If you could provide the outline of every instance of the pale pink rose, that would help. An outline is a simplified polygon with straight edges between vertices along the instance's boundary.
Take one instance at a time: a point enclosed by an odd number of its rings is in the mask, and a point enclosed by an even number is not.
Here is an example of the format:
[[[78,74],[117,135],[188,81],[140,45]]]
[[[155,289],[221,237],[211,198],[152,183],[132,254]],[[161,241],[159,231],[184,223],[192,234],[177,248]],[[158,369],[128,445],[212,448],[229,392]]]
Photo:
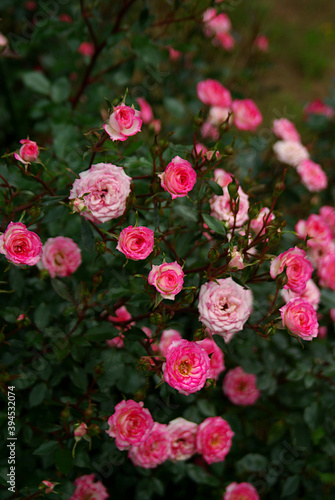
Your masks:
[[[238,251],[236,246],[235,245],[231,251],[230,249],[230,259],[228,263],[229,268],[234,269],[238,269],[240,270],[244,268],[244,262],[243,255],[242,253]]]
[[[287,282],[283,288],[288,289],[300,295],[305,290],[307,281],[310,279],[313,271],[312,265],[306,257],[305,251],[297,247],[294,247],[281,254],[272,260],[270,268],[270,276],[274,279],[285,270],[287,277]]]
[[[132,317],[125,306],[121,306],[121,307],[115,310],[116,317],[109,315],[107,319],[112,322],[117,321],[121,322],[130,320]],[[107,339],[106,342],[109,347],[113,347],[119,349],[124,347],[124,340],[123,342],[124,336],[122,332],[120,335],[111,339]],[[129,329],[136,322],[132,322],[125,326],[126,327],[117,326],[117,322],[115,325],[115,328],[120,331]]]
[[[104,500],[110,497],[104,485],[99,481],[93,482],[95,481],[95,477],[94,473],[89,475],[84,475],[77,478],[74,482],[76,489],[74,493],[69,500]]]
[[[10,222],[5,231],[0,237],[0,253],[4,254],[7,260],[12,263],[18,265],[27,265],[31,266],[35,265],[40,261],[42,254],[42,243],[39,237],[36,233],[29,231],[23,223]]]
[[[236,283],[230,277],[225,279],[219,279],[203,284],[200,289],[198,310],[200,314],[199,319],[203,324],[205,324],[212,334],[218,334],[222,335],[226,342],[230,341],[234,334],[242,330],[252,311],[252,305],[253,299],[251,291],[242,287]]]
[[[217,127],[221,125],[228,120],[228,124],[231,124],[232,120],[232,116],[230,108],[224,108],[216,106],[212,106],[210,109],[208,119],[211,124]]]
[[[207,139],[211,140],[216,141],[219,139],[220,135],[218,129],[218,127],[214,125],[207,120],[208,121],[205,121],[201,127],[200,132],[203,139]]]
[[[198,424],[188,421],[181,417],[179,417],[169,422],[167,429],[170,435],[171,441],[171,445],[170,460],[175,461],[179,461],[186,460],[193,456],[196,452],[196,436],[198,428]]]
[[[230,32],[224,32],[222,33],[217,33],[214,37],[212,42],[214,46],[218,46],[223,48],[227,51],[232,51],[235,46],[235,39],[231,34]]]
[[[113,114],[112,112],[109,118],[109,123],[103,126],[104,129],[113,141],[119,140],[120,141],[125,141],[128,137],[136,134],[141,131],[142,121],[141,117],[141,112],[136,110],[132,107],[129,107],[123,103],[113,108]]]
[[[203,17],[204,29],[206,36],[211,37],[209,36],[214,35],[220,33],[225,33],[231,30],[231,22],[228,16],[224,13],[217,14],[216,9],[214,8],[209,8],[204,12]]]
[[[316,163],[309,159],[305,159],[297,167],[297,171],[301,178],[302,183],[309,191],[314,192],[318,192],[325,189],[327,187],[328,181],[327,176],[320,165]]]
[[[213,379],[217,380],[222,372],[225,370],[224,359],[223,352],[217,345],[213,339],[207,338],[204,339],[196,342],[200,347],[206,351],[210,359],[210,365],[209,370],[207,374],[207,378]]]
[[[319,328],[318,337],[324,339],[322,338],[326,338],[328,333],[328,329],[327,326],[320,326]]]
[[[170,47],[168,48],[169,52],[169,59],[174,62],[177,61],[181,58],[182,54],[183,53],[177,50],[172,47]]]
[[[197,452],[200,453],[208,464],[224,461],[226,456],[230,450],[234,433],[227,421],[226,421],[220,417],[208,417],[199,425],[196,440]]]
[[[161,131],[161,123],[159,119],[154,119],[149,123],[149,127],[157,134]]]
[[[335,251],[327,255],[321,259],[319,263],[318,270],[319,282],[320,286],[330,288],[331,290],[335,290]]]
[[[128,453],[129,458],[131,459],[134,465],[144,468],[154,468],[166,461],[169,458],[171,449],[171,439],[166,425],[155,422],[146,440],[137,445],[132,446]]]
[[[234,100],[231,104],[231,108],[233,112],[233,118],[235,126],[240,130],[244,130],[253,131],[262,123],[263,119],[262,115],[255,103],[250,99],[245,99],[243,100]]]
[[[176,261],[172,263],[164,263],[160,265],[153,265],[151,270],[148,276],[148,283],[156,288],[156,289],[162,296],[165,299],[175,300],[175,295],[179,293],[182,290],[183,284],[184,273],[181,267]]]
[[[32,162],[36,161],[36,160],[39,155],[39,150],[37,145],[36,142],[32,141],[28,139],[26,139],[19,141],[22,145],[20,149],[19,154],[15,153],[14,154],[15,159],[21,162],[26,165],[31,163]]]
[[[258,34],[253,42],[255,47],[260,51],[263,52],[267,52],[269,49],[269,41],[268,37],[262,34]]]
[[[301,142],[300,136],[294,124],[289,120],[285,118],[280,118],[282,119],[277,119],[273,121],[273,125],[272,129],[275,135],[281,140],[286,141]]]
[[[186,196],[193,188],[196,182],[196,173],[189,162],[176,155],[170,162],[163,173],[158,175],[161,180],[161,185],[164,190],[170,193],[173,199]]]
[[[223,188],[227,186],[233,179],[232,175],[224,170],[225,169],[220,169],[218,168],[214,170],[214,180]]]
[[[332,118],[333,117],[335,112],[333,108],[332,107],[327,105],[320,99],[317,99],[307,104],[304,109],[304,117],[305,119],[309,117],[309,116],[313,114],[317,114],[322,115],[328,118]]]
[[[142,97],[137,98],[137,100],[140,107],[141,117],[143,123],[147,124],[151,122],[154,118],[153,111],[151,105]]]
[[[322,206],[319,211],[319,215],[321,216],[323,220],[328,226],[331,232],[333,238],[335,238],[335,211],[334,207],[329,206],[325,205],[327,206]]]
[[[301,239],[305,239],[307,235],[309,238],[307,241],[307,246],[312,247],[326,247],[330,245],[332,240],[332,234],[328,226],[320,215],[311,214],[306,221],[302,220],[299,220],[295,227],[295,231]]]
[[[78,46],[77,52],[85,56],[92,57],[95,51],[95,48],[93,43],[91,42],[82,42],[79,47]]]
[[[118,243],[116,249],[123,253],[128,259],[135,260],[143,260],[147,258],[151,253],[153,249],[154,245],[154,231],[144,226],[129,226],[122,230],[119,236]]]
[[[183,339],[178,341],[173,341],[169,346],[166,353],[166,361],[163,365],[163,370],[164,380],[172,387],[182,394],[187,395],[197,392],[203,388],[208,377],[208,371],[210,367],[210,360],[206,351],[200,347],[197,343]]]
[[[206,79],[198,83],[196,87],[198,99],[207,105],[211,106],[215,106],[223,108],[229,108],[231,104],[232,100],[229,90],[224,87],[219,81],[211,79]]]
[[[79,174],[80,178],[75,180],[68,199],[73,200],[73,210],[77,211],[85,218],[99,224],[119,217],[126,211],[126,200],[130,193],[130,184],[131,178],[124,172],[123,168],[107,163],[99,163],[92,166],[90,169]]]
[[[307,281],[305,290],[302,293],[298,294],[288,289],[282,289],[281,294],[286,303],[296,298],[300,298],[307,301],[312,304],[315,310],[317,310],[320,302],[321,296],[320,290],[317,286],[312,279]]]
[[[242,189],[240,185],[238,188],[238,199],[239,201],[238,210],[235,217],[231,207],[236,205],[236,201],[232,199],[229,193],[228,187],[223,187],[223,195],[219,196],[215,195],[211,198],[210,203],[211,211],[211,215],[215,218],[226,223],[229,228],[232,228],[235,223],[235,227],[239,227],[243,225],[248,219],[249,201],[248,196]]]
[[[257,376],[246,372],[239,366],[227,372],[223,382],[223,392],[233,404],[244,406],[252,405],[260,398],[260,392],[257,388]]]
[[[319,327],[316,312],[312,305],[303,299],[297,298],[289,302],[280,309],[283,325],[293,334],[305,340],[311,340],[318,335],[318,329]]]
[[[299,142],[290,140],[290,141],[284,140],[286,141],[278,141],[274,144],[273,149],[278,160],[283,163],[296,167],[304,160],[309,159],[309,154],[307,149],[301,144]]]
[[[81,437],[87,434],[87,424],[83,422],[81,424],[77,424],[74,430],[74,436]]]
[[[335,321],[335,308],[331,308],[333,309],[330,309],[329,314],[330,312],[330,317],[334,323]]]
[[[265,229],[275,218],[274,214],[270,213],[270,209],[267,207],[263,207],[260,211],[257,217],[251,220],[250,226],[253,231],[257,234],[262,235],[265,233]]]
[[[158,345],[160,353],[164,358],[166,355],[166,353],[169,346],[173,341],[177,341],[182,339],[181,335],[177,330],[173,329],[168,329],[163,331]]]
[[[254,486],[249,483],[245,482],[239,483],[233,482],[227,486],[223,499],[224,500],[259,500],[259,496]]]
[[[109,436],[115,438],[115,443],[118,449],[121,450],[129,449],[133,445],[137,445],[143,442],[148,438],[154,422],[148,409],[143,408],[143,402],[138,403],[132,400],[123,400],[115,406],[115,413],[109,417],[108,424],[110,427],[106,432]]]
[[[71,238],[60,236],[53,238],[49,238],[43,246],[43,252],[41,261],[42,265],[49,273],[52,278],[69,276],[75,272],[80,265],[82,260],[81,257],[81,251],[76,243]]]

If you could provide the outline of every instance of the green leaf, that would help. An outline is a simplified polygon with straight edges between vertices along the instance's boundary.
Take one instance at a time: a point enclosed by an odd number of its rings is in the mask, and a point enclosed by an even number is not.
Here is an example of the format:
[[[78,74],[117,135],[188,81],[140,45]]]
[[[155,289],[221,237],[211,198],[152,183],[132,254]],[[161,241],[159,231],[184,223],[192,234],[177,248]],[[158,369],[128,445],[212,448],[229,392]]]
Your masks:
[[[41,383],[37,384],[31,391],[29,395],[29,403],[30,407],[34,407],[39,405],[44,399],[47,391],[47,387],[45,383]]]
[[[222,196],[223,194],[223,190],[221,186],[216,182],[211,180],[208,180],[208,184],[211,189],[214,193],[214,194],[218,196]]]
[[[51,97],[52,101],[56,103],[60,103],[64,101],[69,97],[70,91],[70,85],[68,80],[66,77],[63,77],[59,78],[52,84],[51,89]]]
[[[70,378],[73,384],[84,392],[86,391],[88,384],[88,378],[86,373],[83,369],[76,366],[73,366],[72,372],[70,372]]]
[[[70,472],[73,466],[73,462],[72,455],[70,450],[66,448],[59,448],[55,453],[54,458],[57,469],[62,473],[66,475]]]
[[[187,464],[186,470],[187,474],[194,482],[198,484],[202,484],[211,486],[216,487],[220,485],[220,481],[215,477],[207,473],[203,468],[193,464]]]
[[[313,431],[317,428],[318,424],[319,416],[319,409],[318,404],[317,402],[313,402],[310,406],[306,407],[304,411],[304,420],[309,427]]]
[[[91,253],[94,248],[94,245],[95,241],[91,226],[90,225],[83,217],[81,220],[81,245],[83,249]]]
[[[59,442],[57,441],[49,441],[45,443],[44,443],[37,448],[33,453],[33,455],[46,455],[55,451],[59,448]]]
[[[30,71],[32,72],[27,72],[23,74],[22,78],[25,85],[30,89],[38,93],[46,95],[50,93],[51,86],[50,82],[44,74],[38,71]]]
[[[179,100],[172,97],[168,97],[164,98],[163,103],[167,110],[174,116],[181,119],[185,117],[186,113],[186,109],[183,103]]]
[[[264,456],[260,454],[255,454],[251,453],[246,455],[236,463],[236,467],[238,474],[251,471],[261,471],[266,469],[268,463],[268,459]]]
[[[56,293],[58,295],[62,298],[70,302],[74,302],[71,291],[70,290],[65,283],[57,279],[53,279],[52,278],[51,283],[53,289]]]
[[[225,236],[227,232],[225,227],[223,224],[223,222],[219,221],[213,217],[206,214],[202,214],[203,219],[206,224],[207,224],[209,228],[218,234]]]
[[[49,324],[50,314],[51,313],[50,306],[46,304],[43,302],[41,302],[35,311],[34,315],[34,319],[36,326],[37,324],[38,329],[42,330]]]
[[[90,329],[84,335],[85,338],[89,340],[98,341],[102,341],[108,339],[112,339],[119,335],[120,332],[111,324],[105,323]]]
[[[300,479],[298,475],[293,475],[295,476],[288,477],[285,481],[283,485],[282,493],[281,494],[281,498],[283,498],[289,496],[293,494],[298,490]]]
[[[131,341],[135,341],[148,338],[146,334],[144,333],[142,329],[133,326],[131,329],[126,331],[125,333],[125,337],[126,339]]]

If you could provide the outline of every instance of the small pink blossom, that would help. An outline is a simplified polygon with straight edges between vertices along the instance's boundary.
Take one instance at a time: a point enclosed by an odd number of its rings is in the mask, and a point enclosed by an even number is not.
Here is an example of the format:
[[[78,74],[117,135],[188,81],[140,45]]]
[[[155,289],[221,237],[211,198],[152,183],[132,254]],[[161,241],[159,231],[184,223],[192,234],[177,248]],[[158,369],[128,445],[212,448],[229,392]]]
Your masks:
[[[149,434],[145,440],[139,444],[132,446],[128,453],[128,455],[134,465],[144,468],[154,468],[166,461],[169,458],[171,450],[171,440],[167,425],[155,422]]]
[[[60,21],[65,22],[72,24],[73,22],[72,18],[66,13],[62,13],[61,15],[60,13],[59,19]]]
[[[318,337],[324,339],[322,338],[326,338],[328,333],[328,329],[327,326],[319,326]]]
[[[290,140],[291,141],[286,140],[282,141],[278,141],[274,144],[273,149],[278,160],[283,163],[296,167],[304,160],[309,159],[309,154],[307,149],[299,142]]]
[[[202,138],[211,140],[216,141],[219,139],[220,135],[218,129],[218,127],[214,125],[207,120],[203,124],[200,130]]]
[[[208,118],[209,122],[210,123],[215,126],[218,127],[224,123],[224,122],[228,121],[228,124],[231,124],[232,120],[232,117],[230,108],[225,108],[216,106],[212,106],[210,109]]]
[[[295,227],[296,232],[301,239],[304,239],[308,236],[307,246],[312,247],[326,247],[330,245],[332,240],[332,234],[329,227],[321,216],[316,214],[311,214],[306,221],[302,220],[299,220]]]
[[[152,108],[150,104],[142,97],[137,97],[137,101],[140,107],[141,117],[143,123],[147,124],[151,122],[152,121],[154,117]]]
[[[335,250],[321,259],[318,266],[318,273],[320,286],[329,288],[335,291]]]
[[[300,176],[302,184],[311,192],[318,192],[326,189],[328,182],[327,176],[320,165],[316,163],[309,159],[305,159],[297,167],[297,171]]]
[[[244,263],[243,254],[239,251],[238,251],[236,246],[229,252],[230,259],[228,263],[229,268],[234,269],[240,269],[238,270],[244,269]]]
[[[317,310],[321,299],[321,294],[320,290],[317,286],[312,279],[307,281],[305,290],[302,293],[298,294],[288,289],[282,289],[281,294],[286,303],[296,298],[300,298],[307,301],[307,302],[311,303],[315,310]]]
[[[207,377],[208,378],[217,380],[222,372],[225,370],[223,351],[216,345],[215,341],[209,338],[204,339],[196,342],[200,347],[206,351],[210,359],[210,365]]]
[[[198,97],[200,101],[207,105],[211,106],[215,106],[223,108],[229,108],[231,104],[232,100],[229,90],[224,87],[219,81],[211,79],[207,79],[198,83],[196,88]]]
[[[243,100],[234,100],[231,104],[231,108],[233,112],[233,118],[235,126],[240,130],[244,130],[253,131],[262,123],[263,119],[262,115],[257,106],[251,99],[245,99]]]
[[[128,259],[135,260],[143,260],[147,258],[151,253],[153,249],[154,245],[154,231],[144,226],[129,226],[121,231],[116,249],[123,253]]]
[[[197,424],[184,419],[180,417],[169,422],[167,429],[170,435],[171,441],[171,452],[169,458],[173,461],[179,461],[186,460],[193,456],[196,452],[196,436],[198,428]]]
[[[282,119],[277,119],[273,121],[273,125],[272,129],[275,135],[280,139],[284,141],[291,141],[300,143],[301,139],[299,134],[294,124],[289,120],[285,118],[280,118]]]
[[[173,329],[167,329],[163,331],[158,345],[160,353],[164,358],[165,356],[168,348],[173,341],[177,341],[182,339],[181,335],[177,330]]]
[[[81,257],[81,251],[76,243],[71,238],[60,236],[53,238],[49,238],[43,246],[43,252],[41,261],[42,265],[49,273],[52,278],[69,276],[75,272],[80,265],[82,260]]]
[[[212,334],[219,334],[223,336],[226,342],[230,341],[234,334],[242,330],[245,323],[251,315],[253,298],[250,290],[244,288],[236,283],[229,276],[229,278],[208,282],[202,285],[200,290],[198,307],[200,315],[199,320],[206,325]]]
[[[215,195],[210,199],[211,215],[215,218],[226,223],[229,228],[242,226],[248,219],[249,201],[248,195],[242,190],[240,185],[237,192],[239,202],[237,211],[234,216],[232,208],[236,205],[236,201],[231,198],[228,187],[223,187],[223,195],[219,196]]]
[[[36,142],[32,141],[28,139],[26,139],[19,141],[22,145],[20,149],[19,154],[15,153],[14,154],[15,159],[21,162],[26,165],[30,164],[32,162],[36,161],[39,155],[39,150],[37,145]]]
[[[317,336],[319,327],[315,310],[311,304],[303,299],[298,298],[290,301],[280,309],[283,325],[293,334],[305,340],[311,340]]]
[[[330,312],[330,317],[333,322],[335,322],[335,308],[331,308],[333,309],[330,309],[329,314]]]
[[[77,50],[80,54],[88,57],[92,57],[95,51],[95,48],[93,43],[89,42],[82,42],[78,48]]]
[[[266,228],[275,218],[274,214],[271,212],[270,214],[270,209],[267,207],[263,207],[260,211],[257,217],[251,220],[250,226],[252,230],[253,230],[255,234],[263,235],[265,232]]]
[[[215,34],[215,36],[212,41],[213,45],[221,47],[227,51],[231,51],[234,49],[235,45],[235,39],[231,34],[230,32],[222,32],[224,33],[219,33]]]
[[[163,173],[158,175],[161,180],[161,185],[164,190],[170,193],[173,199],[186,196],[193,188],[196,182],[196,173],[189,162],[176,155],[170,162]]]
[[[226,421],[220,417],[208,417],[199,425],[196,440],[197,452],[203,455],[203,457],[208,464],[224,461],[226,456],[230,450],[234,433],[227,421]]]
[[[123,168],[107,163],[100,163],[92,165],[90,169],[79,174],[79,178],[74,181],[70,194],[69,199],[73,201],[73,210],[77,211],[85,218],[99,224],[119,217],[125,212],[127,198],[130,193],[130,184],[131,178],[124,172]]]
[[[260,398],[260,392],[257,388],[257,376],[246,372],[239,366],[227,372],[224,379],[222,388],[224,393],[233,404],[244,406],[252,405]]]
[[[204,386],[208,377],[208,371],[210,367],[210,360],[206,351],[200,347],[197,343],[183,339],[178,341],[173,341],[168,348],[166,354],[166,361],[163,365],[164,380],[172,387],[182,394],[188,395],[201,390]]]
[[[225,169],[220,169],[218,168],[214,170],[214,180],[223,188],[227,186],[233,179],[232,175],[224,170]]]
[[[140,118],[141,113],[133,108],[126,105],[123,103],[113,108],[113,112],[109,118],[109,123],[104,125],[104,129],[113,141],[125,141],[128,137],[136,134],[141,131],[142,121],[141,116]]]
[[[333,117],[335,112],[333,107],[326,105],[321,99],[317,99],[307,104],[304,109],[304,115],[305,119],[309,117],[310,115],[315,114],[322,115],[328,118],[332,118]]]
[[[209,8],[204,12],[203,17],[204,29],[206,36],[210,37],[211,35],[221,33],[225,33],[231,30],[231,22],[228,16],[224,13],[217,14],[216,8]]]
[[[256,489],[252,484],[245,482],[239,483],[233,482],[227,486],[223,499],[224,500],[259,500],[259,496]]]
[[[161,123],[159,119],[153,119],[149,124],[149,128],[151,128],[157,135],[161,130]]]
[[[179,60],[182,56],[182,52],[181,52],[177,50],[172,47],[170,47],[168,48],[169,52],[169,59],[174,62]]]
[[[47,494],[51,493],[54,490],[55,486],[59,483],[54,483],[47,480],[43,480],[40,485],[39,489],[44,489],[44,493]]]
[[[121,322],[130,320],[132,317],[125,306],[121,306],[121,307],[115,310],[116,317],[109,315],[107,319],[112,322],[117,321]],[[109,347],[113,347],[119,349],[124,347],[124,340],[123,342],[124,336],[122,332],[120,334],[112,339],[107,339],[106,342]],[[115,325],[115,328],[121,332],[128,329],[136,323],[133,322],[123,327]]]
[[[109,428],[106,432],[109,436],[115,438],[115,443],[118,449],[121,450],[129,449],[133,445],[137,445],[143,442],[148,438],[154,422],[148,409],[143,408],[143,402],[138,403],[132,400],[123,400],[115,406],[115,413],[109,417],[108,422]]]
[[[201,143],[196,143],[193,152],[194,156],[201,156],[203,159],[208,149],[205,145],[204,145]]]
[[[313,270],[312,264],[307,260],[305,251],[297,247],[294,247],[279,255],[279,256],[272,260],[270,268],[270,276],[274,279],[285,270],[287,277],[287,282],[284,287],[298,294],[302,293],[305,290],[307,281],[311,278]]]
[[[95,477],[93,473],[89,475],[84,475],[77,478],[74,482],[76,489],[74,493],[69,500],[106,500],[109,496],[107,490],[103,484],[99,481],[95,481]]]
[[[81,437],[87,434],[87,424],[83,422],[82,423],[77,425],[74,430],[74,436],[79,437]]]
[[[23,223],[10,222],[5,231],[0,237],[0,253],[4,254],[7,260],[12,263],[18,265],[27,265],[31,266],[35,265],[40,261],[42,254],[42,243],[39,237],[36,233],[29,231]]]
[[[156,288],[156,289],[162,296],[165,299],[175,300],[175,296],[182,290],[183,285],[184,273],[181,267],[176,261],[172,263],[164,263],[160,265],[153,265],[151,270],[148,276],[148,283]]]
[[[253,42],[255,47],[260,51],[263,52],[268,52],[269,48],[269,41],[268,37],[262,34],[258,34]]]

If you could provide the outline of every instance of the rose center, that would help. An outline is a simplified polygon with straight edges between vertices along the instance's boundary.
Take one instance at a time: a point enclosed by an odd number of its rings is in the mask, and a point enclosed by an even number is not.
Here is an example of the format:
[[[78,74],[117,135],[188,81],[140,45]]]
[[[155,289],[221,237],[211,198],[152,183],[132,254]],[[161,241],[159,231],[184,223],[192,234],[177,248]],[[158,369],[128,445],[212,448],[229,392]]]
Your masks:
[[[180,374],[184,375],[188,375],[190,372],[192,368],[191,363],[190,365],[189,361],[183,361],[179,364],[178,369],[180,373]]]

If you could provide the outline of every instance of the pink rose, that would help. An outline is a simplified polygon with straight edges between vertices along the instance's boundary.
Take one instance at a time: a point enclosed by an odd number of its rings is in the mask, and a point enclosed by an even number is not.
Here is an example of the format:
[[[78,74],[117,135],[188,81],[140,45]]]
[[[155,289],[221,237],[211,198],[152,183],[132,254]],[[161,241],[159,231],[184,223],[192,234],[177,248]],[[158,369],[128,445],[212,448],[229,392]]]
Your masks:
[[[22,145],[20,149],[19,154],[15,153],[14,154],[15,159],[21,162],[26,165],[36,160],[39,155],[39,150],[37,145],[36,142],[32,141],[28,139],[26,139],[19,141]]]
[[[203,158],[208,150],[208,148],[204,145],[201,143],[196,143],[193,152],[193,154],[195,157],[200,156]]]
[[[184,419],[180,417],[169,422],[167,429],[170,435],[171,441],[171,452],[169,458],[173,461],[179,461],[186,460],[193,456],[196,452],[196,436],[198,428],[197,424]]]
[[[134,465],[144,468],[154,468],[161,464],[169,458],[171,449],[171,439],[166,425],[155,422],[146,440],[137,445],[132,446],[128,453],[129,458],[131,459]]]
[[[43,246],[43,252],[41,262],[43,266],[49,273],[52,278],[69,276],[75,272],[80,265],[82,260],[81,257],[81,251],[76,243],[71,238],[60,236],[53,238],[49,238]]]
[[[313,270],[312,264],[307,260],[305,251],[297,247],[294,247],[279,255],[279,256],[272,260],[270,268],[270,276],[274,279],[286,269],[287,280],[288,280],[284,287],[289,289],[294,292],[300,294],[305,290],[307,281],[311,278]]]
[[[95,48],[93,43],[91,42],[82,42],[76,51],[82,55],[89,57],[92,57],[95,51]]]
[[[231,104],[232,100],[230,92],[217,80],[207,79],[198,83],[196,87],[198,97],[200,101],[207,105],[211,106],[215,106],[223,108],[229,108]]]
[[[259,496],[254,486],[249,483],[245,482],[239,483],[233,482],[227,486],[223,499],[224,500],[259,500]]]
[[[229,268],[234,269],[240,269],[238,270],[244,269],[244,262],[243,255],[242,253],[238,251],[236,246],[234,246],[232,250],[229,251],[229,257],[230,259],[228,263]]]
[[[174,62],[179,60],[181,58],[182,54],[183,53],[177,50],[172,47],[168,47],[169,53],[169,59]]]
[[[229,278],[208,282],[202,285],[200,290],[198,307],[200,315],[199,320],[207,326],[211,333],[222,335],[226,342],[230,341],[234,334],[242,330],[245,322],[247,321],[252,311],[252,292],[235,283],[229,276]]]
[[[148,276],[148,283],[156,288],[157,291],[161,294],[164,299],[174,300],[176,295],[182,290],[183,284],[184,273],[181,267],[176,261],[172,263],[164,263],[160,265],[153,265],[151,270]]]
[[[87,424],[83,422],[81,424],[77,424],[74,430],[74,436],[79,437],[81,437],[87,434]]]
[[[116,317],[109,315],[107,319],[112,322],[117,321],[121,322],[130,320],[132,316],[130,314],[125,306],[121,306],[121,307],[115,310]],[[106,342],[109,347],[113,347],[119,349],[124,347],[124,340],[123,342],[124,336],[121,332],[120,335],[111,339],[107,339]],[[129,329],[136,322],[132,322],[125,326],[126,327],[117,326],[118,323],[114,324],[116,329],[121,331]]]
[[[224,361],[224,357],[221,349],[217,345],[214,340],[207,338],[196,342],[200,347],[206,351],[210,359],[210,365],[207,378],[218,380],[219,376],[225,369]]]
[[[218,168],[214,170],[214,181],[218,183],[222,188],[226,187],[233,179],[232,175],[224,170],[225,169],[220,169]]]
[[[330,106],[326,105],[321,99],[317,99],[307,104],[304,109],[304,117],[305,119],[309,117],[309,116],[313,114],[317,114],[322,115],[328,118],[332,118],[334,115],[334,109]]]
[[[296,232],[301,239],[305,239],[307,235],[309,238],[307,241],[307,246],[312,247],[326,247],[330,245],[332,240],[332,234],[329,227],[321,216],[315,214],[311,214],[306,221],[302,220],[299,220],[295,227]]]
[[[327,187],[328,181],[327,177],[320,165],[311,160],[307,159],[301,162],[297,167],[297,171],[301,178],[302,183],[309,191],[314,192],[318,192],[325,189]]]
[[[75,180],[68,199],[73,200],[73,209],[78,212],[87,219],[99,224],[119,217],[126,211],[126,200],[130,193],[130,184],[131,178],[124,172],[123,168],[107,163],[99,163],[92,166],[90,169],[79,174],[80,178]]]
[[[227,372],[224,379],[222,388],[224,393],[233,404],[246,406],[248,405],[252,405],[260,398],[260,392],[257,388],[257,376],[246,372],[239,366]]]
[[[99,481],[94,482],[95,478],[94,473],[89,475],[84,475],[77,478],[74,482],[76,489],[74,493],[69,500],[106,500],[109,496],[107,490],[103,484]]]
[[[115,411],[113,415],[109,417],[108,424],[110,427],[106,432],[109,436],[115,438],[115,443],[118,449],[121,450],[129,449],[133,445],[137,445],[143,442],[148,438],[154,422],[148,409],[143,408],[143,402],[138,403],[132,400],[123,400],[115,406]]]
[[[303,299],[298,298],[289,302],[280,309],[283,325],[293,334],[305,340],[311,340],[318,335],[318,324],[316,312],[311,304]]]
[[[47,480],[43,480],[38,488],[42,490],[43,489],[45,494],[47,494],[51,493],[54,490],[55,486],[59,483],[54,483]]]
[[[331,232],[332,237],[335,238],[335,210],[333,207],[329,206],[325,205],[327,206],[322,206],[319,211],[319,213],[324,222],[327,224]]]
[[[283,163],[296,167],[304,160],[309,159],[309,154],[307,149],[303,145],[296,141],[291,141],[286,140],[284,141],[278,141],[274,144],[273,149],[278,160]]]
[[[104,125],[104,129],[113,141],[119,140],[124,141],[130,136],[134,135],[141,131],[142,121],[140,117],[141,113],[132,107],[127,106],[123,103],[118,106],[114,108],[113,112],[109,118],[109,123]]]
[[[208,116],[209,123],[217,127],[221,125],[228,120],[229,125],[232,121],[230,108],[225,108],[216,106],[212,106],[210,109],[209,114],[209,118]],[[228,119],[229,116],[229,121]]]
[[[217,33],[212,41],[213,45],[221,47],[227,51],[232,51],[235,46],[235,38],[229,32],[226,32],[222,33]]]
[[[255,39],[253,43],[256,48],[260,51],[263,52],[267,52],[269,48],[269,41],[268,37],[262,34],[258,34]]]
[[[173,199],[186,196],[193,188],[196,182],[196,173],[189,162],[176,155],[167,166],[164,173],[158,175],[161,180],[161,185],[164,190],[170,193]]]
[[[234,217],[234,213],[231,208],[236,205],[236,201],[232,199],[229,192],[228,187],[223,187],[223,195],[219,196],[215,195],[210,199],[211,214],[213,217],[226,223],[229,228],[233,227],[235,222],[235,227],[240,227],[248,220],[249,200],[248,196],[242,189],[240,185],[237,192],[239,201],[238,208],[236,215]]]
[[[139,97],[138,96],[137,101],[140,107],[140,116],[141,118],[143,123],[147,124],[151,122],[154,118],[153,111],[151,106],[143,97]]]
[[[262,235],[265,233],[265,229],[269,223],[270,224],[275,218],[274,213],[270,213],[270,209],[267,207],[263,207],[260,211],[257,217],[251,220],[250,226],[253,231],[257,234]]]
[[[320,279],[320,286],[330,288],[331,290],[335,290],[335,250],[321,259],[318,266],[318,275]]]
[[[144,226],[129,226],[121,231],[116,249],[123,253],[128,259],[135,260],[143,260],[147,258],[153,250],[154,244],[154,231]]]
[[[161,128],[161,123],[159,119],[153,119],[149,124],[149,128],[150,128],[155,132],[153,133],[158,134],[160,132]]]
[[[18,265],[27,265],[31,266],[35,265],[40,261],[42,254],[42,243],[39,237],[36,233],[29,231],[23,223],[18,223],[10,222],[4,234],[0,235],[0,253],[4,254],[7,260],[12,263]]]
[[[200,131],[201,133],[202,138],[211,140],[216,141],[219,139],[220,135],[217,126],[214,125],[207,120],[203,124]]]
[[[240,130],[244,130],[253,131],[262,123],[263,119],[262,115],[255,103],[250,99],[245,99],[243,100],[234,100],[231,105],[231,108],[233,112],[233,118],[235,126]]]
[[[188,395],[201,390],[204,386],[208,377],[208,371],[210,367],[210,360],[208,355],[205,350],[200,347],[197,343],[183,339],[178,341],[173,341],[168,348],[166,355],[166,361],[163,365],[164,380],[172,387],[182,394]]]
[[[305,290],[302,293],[298,294],[288,289],[281,290],[281,294],[286,303],[295,298],[300,298],[312,304],[315,310],[317,310],[320,302],[321,296],[320,289],[316,285],[312,279],[307,281]]]
[[[182,339],[181,334],[176,330],[172,329],[168,329],[163,331],[158,345],[160,353],[164,358],[166,355],[167,350],[170,344],[174,341],[177,341]]]
[[[203,455],[203,457],[208,464],[223,461],[230,450],[234,433],[227,421],[226,421],[220,417],[208,417],[199,425],[196,440],[197,452]]]
[[[280,118],[282,119],[277,119],[273,121],[273,127],[272,129],[275,135],[280,139],[284,141],[291,141],[300,143],[301,139],[299,134],[294,124],[289,120],[285,118]]]
[[[231,22],[228,16],[224,13],[217,14],[216,9],[214,8],[209,8],[204,12],[203,17],[204,29],[206,36],[210,37],[211,35],[221,33],[225,33],[231,30]]]

